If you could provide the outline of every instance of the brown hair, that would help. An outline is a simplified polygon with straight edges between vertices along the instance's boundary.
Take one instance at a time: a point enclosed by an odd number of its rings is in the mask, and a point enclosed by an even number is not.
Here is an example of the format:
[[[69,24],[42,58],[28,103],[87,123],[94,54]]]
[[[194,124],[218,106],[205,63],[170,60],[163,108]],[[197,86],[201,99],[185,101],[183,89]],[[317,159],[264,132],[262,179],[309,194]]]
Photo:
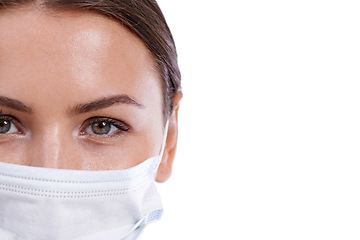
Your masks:
[[[141,39],[152,53],[153,55],[163,83],[163,98],[164,96],[163,106],[164,118],[167,119],[171,113],[173,108],[172,98],[177,92],[181,91],[181,77],[178,65],[176,47],[170,30],[156,0],[0,0],[0,9],[15,8],[21,5],[29,4],[33,3],[41,7],[45,7],[49,9],[93,11],[111,18],[121,23],[128,28]]]

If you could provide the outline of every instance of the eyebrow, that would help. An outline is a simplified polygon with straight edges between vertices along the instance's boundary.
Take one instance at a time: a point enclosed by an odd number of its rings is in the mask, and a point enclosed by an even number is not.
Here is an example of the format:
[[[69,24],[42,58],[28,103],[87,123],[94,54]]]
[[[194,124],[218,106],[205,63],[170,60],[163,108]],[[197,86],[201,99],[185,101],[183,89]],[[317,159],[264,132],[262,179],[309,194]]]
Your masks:
[[[102,109],[110,107],[116,104],[127,104],[135,106],[141,109],[143,109],[146,107],[142,104],[141,104],[133,98],[125,94],[123,95],[118,95],[107,97],[87,103],[83,104],[80,104],[72,108],[68,111],[70,115],[76,115],[85,113]]]
[[[9,108],[23,112],[30,113],[32,113],[32,109],[23,103],[17,100],[2,96],[0,96],[0,106]]]

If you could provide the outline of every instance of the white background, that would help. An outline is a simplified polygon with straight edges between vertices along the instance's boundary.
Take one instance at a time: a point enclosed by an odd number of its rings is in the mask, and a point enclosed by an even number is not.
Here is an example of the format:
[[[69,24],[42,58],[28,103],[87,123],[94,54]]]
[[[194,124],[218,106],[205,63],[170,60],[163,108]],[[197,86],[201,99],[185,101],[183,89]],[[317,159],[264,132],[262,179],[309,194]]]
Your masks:
[[[360,7],[358,1],[322,1],[316,0],[286,1],[252,0],[246,1],[224,0],[158,0],[176,41],[183,78],[183,98],[180,114],[180,128],[178,150],[172,178],[159,186],[163,199],[165,211],[163,218],[160,222],[150,225],[143,235],[143,239],[169,240],[208,239],[348,239],[360,239],[360,107]]]

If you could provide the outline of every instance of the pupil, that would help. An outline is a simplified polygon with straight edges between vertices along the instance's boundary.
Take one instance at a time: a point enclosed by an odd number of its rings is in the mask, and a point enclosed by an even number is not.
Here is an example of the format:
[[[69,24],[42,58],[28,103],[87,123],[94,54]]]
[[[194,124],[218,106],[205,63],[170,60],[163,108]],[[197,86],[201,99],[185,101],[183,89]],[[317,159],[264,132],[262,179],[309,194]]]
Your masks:
[[[109,123],[105,122],[97,122],[99,123],[94,123],[92,127],[94,133],[97,134],[101,135],[106,134],[110,132],[111,126]]]
[[[9,131],[10,129],[10,123],[8,121],[4,120],[0,120],[0,134],[3,133],[5,133]]]

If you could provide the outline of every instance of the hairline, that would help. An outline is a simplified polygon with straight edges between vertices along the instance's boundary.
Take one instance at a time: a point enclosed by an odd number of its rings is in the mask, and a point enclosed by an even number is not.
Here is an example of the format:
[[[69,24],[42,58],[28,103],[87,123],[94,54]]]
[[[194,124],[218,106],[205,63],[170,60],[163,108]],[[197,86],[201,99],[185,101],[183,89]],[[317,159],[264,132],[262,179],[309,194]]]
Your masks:
[[[48,4],[51,1],[43,0],[25,0],[23,2],[2,8],[0,3],[0,12],[4,11],[13,10],[37,10],[53,16],[59,16],[58,13],[84,13],[84,12],[101,16],[105,17],[119,24],[126,29],[143,43],[150,55],[153,63],[151,67],[155,72],[157,77],[160,82],[160,86],[162,91],[162,103],[161,105],[164,125],[170,116],[170,111],[171,113],[173,107],[172,100],[168,98],[168,90],[169,88],[167,79],[164,78],[167,74],[160,72],[167,67],[161,65],[165,64],[156,56],[156,54],[151,50],[151,46],[146,42],[138,31],[130,24],[123,18],[118,18],[112,17],[108,15],[104,12],[98,9],[94,8],[84,9],[77,7],[73,6],[73,8],[70,6],[59,6]]]

